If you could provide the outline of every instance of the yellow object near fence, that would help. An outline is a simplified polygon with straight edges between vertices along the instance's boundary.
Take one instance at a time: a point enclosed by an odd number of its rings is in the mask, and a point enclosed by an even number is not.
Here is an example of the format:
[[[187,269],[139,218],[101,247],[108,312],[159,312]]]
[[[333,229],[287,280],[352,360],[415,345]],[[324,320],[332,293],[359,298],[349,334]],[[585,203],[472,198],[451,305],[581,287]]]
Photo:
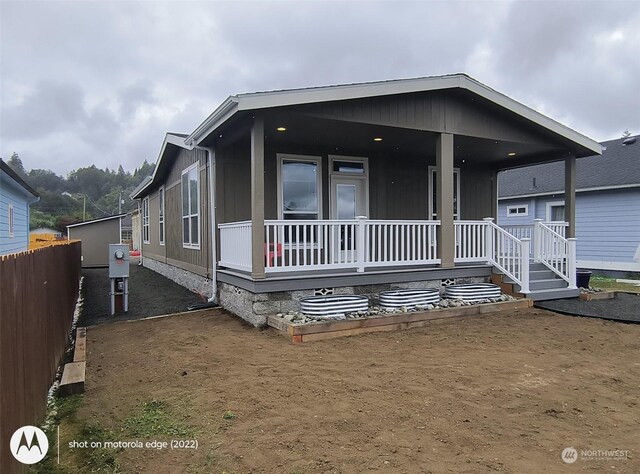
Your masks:
[[[61,243],[67,243],[67,238],[58,236],[55,234],[30,234],[29,249],[34,249],[53,245],[57,245]]]

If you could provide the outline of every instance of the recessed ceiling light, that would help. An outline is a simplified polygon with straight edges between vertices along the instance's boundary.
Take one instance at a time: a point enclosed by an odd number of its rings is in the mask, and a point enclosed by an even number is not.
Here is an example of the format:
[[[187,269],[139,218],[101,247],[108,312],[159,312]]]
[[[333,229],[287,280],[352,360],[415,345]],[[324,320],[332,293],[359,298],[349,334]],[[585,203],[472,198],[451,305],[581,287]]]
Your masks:
[[[516,154],[515,152],[511,152],[507,154],[509,155],[508,156],[512,157],[517,155]]]
[[[286,127],[281,126],[277,128],[277,131],[281,132],[285,132],[287,130]]]
[[[373,140],[376,142],[381,142],[382,140],[382,138],[380,137],[375,137]]]

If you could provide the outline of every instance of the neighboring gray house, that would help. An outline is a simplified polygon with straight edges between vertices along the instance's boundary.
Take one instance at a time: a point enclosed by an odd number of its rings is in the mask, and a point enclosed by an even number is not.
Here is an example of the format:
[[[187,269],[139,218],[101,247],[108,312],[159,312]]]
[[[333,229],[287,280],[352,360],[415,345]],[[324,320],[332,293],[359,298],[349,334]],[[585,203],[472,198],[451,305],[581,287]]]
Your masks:
[[[577,267],[587,269],[626,272],[640,272],[640,148],[639,135],[602,142],[603,151],[601,156],[593,156],[578,160],[576,170],[576,205]],[[501,226],[517,230],[523,226],[531,226],[536,218],[546,221],[565,221],[564,168],[561,163],[549,163],[506,171],[499,174],[499,206],[498,221]]]
[[[0,255],[19,252],[28,250],[29,244],[29,231],[30,213],[29,206],[39,200],[39,194],[32,188],[0,158]]]
[[[317,293],[351,293],[373,295],[392,287],[431,287],[455,281],[484,281],[505,276],[521,292],[538,299],[576,296],[572,200],[566,207],[566,240],[545,227],[546,237],[555,239],[552,252],[538,252],[538,260],[530,266],[529,248],[538,244],[513,237],[494,224],[498,207],[497,174],[500,170],[556,160],[567,170],[567,188],[571,197],[576,160],[601,152],[600,144],[463,74],[232,95],[190,134],[166,133],[152,177],[131,195],[140,202],[143,264],[206,296],[216,298],[224,307],[256,325],[265,325],[267,315],[298,308],[299,298]]]
[[[108,266],[108,249],[109,244],[122,243],[122,224],[127,214],[116,215],[78,223],[67,226],[67,234],[69,240],[81,240],[82,255],[81,259],[83,268],[92,267],[104,267]]]

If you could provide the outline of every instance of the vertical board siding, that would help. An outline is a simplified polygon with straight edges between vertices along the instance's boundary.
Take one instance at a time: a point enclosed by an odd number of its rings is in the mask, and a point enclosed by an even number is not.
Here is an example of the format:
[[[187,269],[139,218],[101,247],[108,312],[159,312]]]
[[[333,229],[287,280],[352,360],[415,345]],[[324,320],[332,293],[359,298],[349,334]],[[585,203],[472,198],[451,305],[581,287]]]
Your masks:
[[[27,250],[29,242],[29,220],[28,205],[25,196],[21,194],[3,182],[0,191],[0,254],[5,254]],[[14,233],[13,237],[9,237],[9,223],[8,208],[9,204],[13,204],[14,228]]]
[[[410,93],[412,94],[393,95],[293,107],[293,109],[315,116],[324,118],[414,129],[419,130],[442,132],[493,139],[543,144],[548,142],[538,133],[530,129],[526,121],[512,114],[507,113],[495,104],[474,95],[473,100],[469,100],[470,92],[444,90]]]
[[[47,395],[65,351],[68,334],[71,328],[81,272],[80,262],[81,248],[80,241],[67,243],[0,257],[0,315],[0,345],[1,349],[0,374],[0,472],[20,472],[24,467],[15,460],[8,449],[11,435],[18,428],[25,425],[39,425],[43,420],[46,411]]]
[[[210,209],[208,201],[210,183],[208,178],[207,153],[203,150],[193,149],[195,150],[180,150],[177,154],[172,167],[164,183],[165,189],[165,248],[158,246],[160,253],[166,255],[166,263],[184,262],[192,268],[196,267],[198,273],[207,277],[211,268],[210,235]],[[199,189],[200,249],[183,248],[182,221],[182,202],[181,179],[182,171],[198,161],[199,177]],[[158,242],[158,222],[157,189],[154,191],[156,198],[155,212],[150,212],[150,221],[155,222],[155,226],[151,227],[151,241]]]

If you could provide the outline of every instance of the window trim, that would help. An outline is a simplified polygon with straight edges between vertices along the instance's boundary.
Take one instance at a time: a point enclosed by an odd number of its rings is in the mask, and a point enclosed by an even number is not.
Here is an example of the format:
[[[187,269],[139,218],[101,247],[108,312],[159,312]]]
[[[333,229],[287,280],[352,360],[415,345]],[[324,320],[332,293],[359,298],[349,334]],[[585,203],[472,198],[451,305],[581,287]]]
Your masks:
[[[563,200],[561,201],[550,201],[546,203],[546,222],[567,222],[565,221],[552,221],[551,218],[552,213],[551,210],[552,207],[558,207],[560,206],[565,207],[565,201]]]
[[[284,161],[294,161],[315,163],[317,167],[316,179],[317,185],[318,215],[317,220],[323,219],[323,207],[322,184],[323,177],[322,174],[322,156],[316,156],[289,154],[285,154],[277,153],[277,194],[278,216],[278,220],[284,220],[283,199],[282,166]],[[313,214],[310,212],[299,212],[302,214]],[[289,214],[293,214],[296,212],[289,212]]]
[[[433,191],[431,188],[433,181],[432,174],[437,173],[437,166],[429,165],[427,175],[427,193],[428,201],[427,216],[428,220],[437,220],[437,211],[432,213],[433,203]],[[457,174],[457,185],[455,190],[457,198],[457,215],[454,211],[454,220],[461,220],[461,175],[460,168],[454,168],[453,170],[454,174]]]
[[[182,230],[182,247],[186,249],[200,250],[201,246],[201,232],[202,222],[200,208],[200,186],[199,165],[199,161],[197,161],[182,171],[180,180],[181,190],[181,218],[180,222]],[[188,187],[189,199],[189,213],[186,217],[184,214],[184,203],[183,176],[189,173],[192,169],[196,170],[197,207],[197,214],[191,214],[191,190],[190,186]],[[191,234],[192,227],[191,220],[194,216],[198,218],[198,243],[196,244],[191,243],[192,239]],[[189,218],[189,229],[190,235],[189,243],[185,243],[184,228],[184,221],[185,217]],[[189,182],[188,177],[187,180]]]
[[[521,217],[525,217],[529,215],[529,205],[527,204],[521,204],[519,205],[515,205],[507,206],[507,218]],[[509,212],[513,209],[519,209],[524,207],[525,211],[521,213],[516,212],[512,214]]]
[[[147,196],[143,199],[142,206],[142,238],[144,244],[150,244],[150,236],[149,213],[149,196]],[[146,235],[145,234],[146,229]]]
[[[9,234],[9,238],[14,238],[15,236],[15,222],[14,211],[14,207],[12,203],[8,203],[8,214]]]
[[[158,193],[158,213],[159,235],[159,245],[163,246],[165,245],[166,223],[165,225],[166,220],[165,197],[165,189],[164,185],[159,188]]]

